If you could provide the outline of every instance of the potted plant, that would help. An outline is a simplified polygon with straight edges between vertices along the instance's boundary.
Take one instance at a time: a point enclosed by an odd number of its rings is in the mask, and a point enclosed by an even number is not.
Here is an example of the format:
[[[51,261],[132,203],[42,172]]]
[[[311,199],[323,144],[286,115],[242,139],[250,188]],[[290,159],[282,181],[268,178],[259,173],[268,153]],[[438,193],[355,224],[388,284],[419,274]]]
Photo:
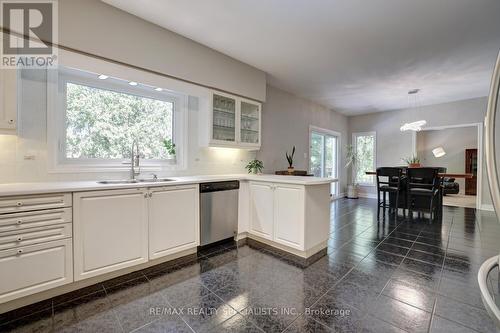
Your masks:
[[[352,175],[356,173],[356,167],[358,160],[358,156],[355,147],[351,144],[346,146],[346,161],[345,168],[348,169],[346,168],[352,167],[353,171]],[[353,199],[357,199],[358,197],[358,185],[356,182],[356,178],[357,177],[353,176],[353,183],[348,185],[347,193],[347,197]]]
[[[417,168],[421,167],[420,160],[416,155],[411,155],[413,156],[403,159],[408,165],[409,168]]]
[[[289,165],[288,169],[288,173],[291,174],[293,174],[294,170],[293,164],[293,160],[295,152],[295,147],[294,145],[291,153],[289,156],[288,152],[285,152],[286,158]]]
[[[165,147],[167,154],[168,161],[169,160],[175,160],[176,158],[176,146],[173,142],[172,139],[164,139],[162,142],[164,147]]]
[[[263,169],[263,162],[257,159],[253,159],[247,164],[245,168],[247,169],[248,173],[259,174],[261,174]]]

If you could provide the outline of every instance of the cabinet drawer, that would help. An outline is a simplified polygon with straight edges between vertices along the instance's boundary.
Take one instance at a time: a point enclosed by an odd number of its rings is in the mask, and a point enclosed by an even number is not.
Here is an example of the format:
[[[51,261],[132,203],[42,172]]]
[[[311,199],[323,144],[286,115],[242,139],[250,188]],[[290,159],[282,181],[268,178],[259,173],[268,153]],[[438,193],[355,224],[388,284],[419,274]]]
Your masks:
[[[0,215],[0,233],[10,231],[20,230],[28,228],[38,227],[55,224],[71,222],[72,220],[72,208],[62,208],[58,209],[53,209],[38,211],[33,211]]]
[[[70,238],[72,235],[72,226],[69,222],[64,224],[59,224],[35,228],[26,229],[18,231],[11,231],[0,234],[0,250],[8,249],[16,247],[25,246],[44,242],[53,241],[66,238]]]
[[[71,238],[57,241],[29,246],[8,250],[0,251],[0,303],[2,303],[18,298],[46,290],[69,283],[73,281],[72,254],[72,243]]]
[[[45,194],[25,196],[5,197],[0,198],[0,214],[7,213],[19,212],[55,208],[70,207],[72,204],[72,197],[70,193],[56,193],[54,194]]]

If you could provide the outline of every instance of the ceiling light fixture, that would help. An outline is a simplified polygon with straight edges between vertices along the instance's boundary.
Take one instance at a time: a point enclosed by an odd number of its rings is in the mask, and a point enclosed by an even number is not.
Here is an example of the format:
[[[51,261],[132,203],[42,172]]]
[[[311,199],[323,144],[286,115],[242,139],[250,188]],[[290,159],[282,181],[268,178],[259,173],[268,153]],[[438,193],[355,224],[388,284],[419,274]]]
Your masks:
[[[410,123],[406,123],[400,127],[400,131],[404,132],[405,131],[411,130],[414,131],[421,131],[423,126],[425,126],[427,122],[424,120],[420,120]]]
[[[128,84],[132,86],[137,86],[138,84],[138,83],[134,81],[130,81]]]
[[[155,91],[161,92],[163,89],[159,87],[155,88]]]
[[[102,74],[98,76],[98,79],[103,80],[110,78],[109,77],[109,76]]]
[[[421,131],[422,127],[426,125],[426,120],[420,120],[418,121],[413,122],[409,123],[406,123],[400,127],[400,131],[404,132],[409,130],[416,131]],[[413,89],[408,91],[408,107],[409,109],[414,108],[418,110],[419,105],[418,100],[418,94],[420,91],[420,89]],[[412,104],[412,100],[413,98],[413,102]]]
[[[432,150],[433,155],[437,158],[443,157],[443,156],[447,154],[446,153],[442,146],[438,147]]]

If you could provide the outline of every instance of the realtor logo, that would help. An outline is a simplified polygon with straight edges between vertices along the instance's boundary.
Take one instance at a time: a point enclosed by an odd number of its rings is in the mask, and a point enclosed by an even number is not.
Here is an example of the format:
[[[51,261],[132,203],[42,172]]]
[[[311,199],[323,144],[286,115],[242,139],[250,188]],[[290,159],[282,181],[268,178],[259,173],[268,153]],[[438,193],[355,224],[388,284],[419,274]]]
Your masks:
[[[2,27],[11,33],[4,32],[2,39],[1,68],[32,67],[44,68],[54,66],[57,58],[55,51],[58,49],[52,45],[57,43],[57,2],[54,0],[23,1],[9,0],[0,0],[1,16],[1,23]]]

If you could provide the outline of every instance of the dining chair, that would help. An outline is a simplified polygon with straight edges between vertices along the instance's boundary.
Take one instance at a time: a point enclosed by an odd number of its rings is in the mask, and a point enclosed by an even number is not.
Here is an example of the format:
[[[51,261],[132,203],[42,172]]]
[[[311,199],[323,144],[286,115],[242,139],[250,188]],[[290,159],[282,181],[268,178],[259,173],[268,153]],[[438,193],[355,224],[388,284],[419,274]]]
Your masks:
[[[391,209],[394,208],[394,212],[397,213],[399,204],[399,196],[401,192],[402,186],[402,169],[397,167],[379,167],[376,171],[377,197],[377,217],[379,217],[380,212],[380,208],[383,208],[383,213],[385,217],[385,209],[389,207],[389,214]],[[387,205],[386,200],[386,193],[393,194],[395,195],[395,207],[391,207],[389,201],[389,205]],[[380,194],[384,195],[382,201],[380,199]],[[404,213],[406,208],[403,208]]]
[[[422,168],[408,168],[406,173],[407,177],[407,206],[409,210],[409,214],[410,218],[413,218],[413,211],[424,212],[428,212],[430,215],[430,221],[432,221],[435,216],[435,211],[437,207],[439,191],[440,181],[438,176],[439,168],[424,167]]]

